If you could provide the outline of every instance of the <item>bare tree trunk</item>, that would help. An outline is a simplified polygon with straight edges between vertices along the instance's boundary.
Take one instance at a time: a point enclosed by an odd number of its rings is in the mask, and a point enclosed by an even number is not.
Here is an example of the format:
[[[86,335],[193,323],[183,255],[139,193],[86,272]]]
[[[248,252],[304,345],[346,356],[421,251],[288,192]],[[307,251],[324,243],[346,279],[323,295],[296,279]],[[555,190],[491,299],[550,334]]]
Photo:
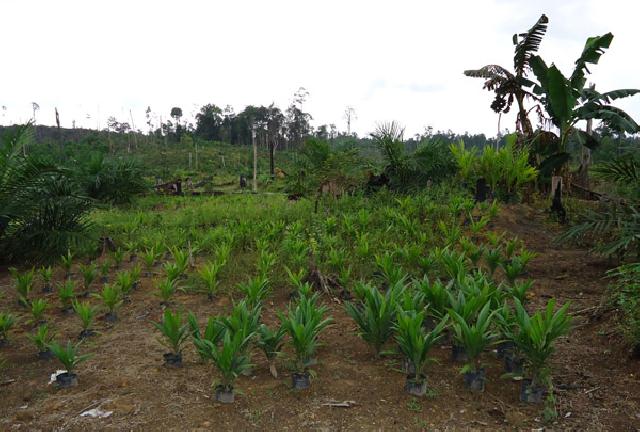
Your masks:
[[[257,148],[256,133],[255,126],[252,126],[252,135],[253,157],[253,179],[252,190],[255,194],[257,191],[257,167],[258,155]]]

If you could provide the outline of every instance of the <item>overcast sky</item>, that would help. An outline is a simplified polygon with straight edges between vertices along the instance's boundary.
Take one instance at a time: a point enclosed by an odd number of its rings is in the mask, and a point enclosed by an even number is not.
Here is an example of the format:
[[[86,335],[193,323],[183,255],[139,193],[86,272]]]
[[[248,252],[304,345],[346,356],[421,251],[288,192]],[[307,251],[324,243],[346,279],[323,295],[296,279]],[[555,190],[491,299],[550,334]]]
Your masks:
[[[156,116],[168,117],[171,106],[180,106],[188,118],[203,104],[232,105],[237,113],[245,106],[275,103],[285,109],[297,88],[303,86],[311,93],[303,108],[314,116],[314,125],[334,123],[345,131],[344,107],[351,104],[358,114],[352,128],[361,135],[371,132],[378,121],[397,120],[406,126],[409,136],[431,125],[436,129],[497,134],[497,116],[489,108],[491,95],[482,89],[482,80],[464,77],[463,70],[494,63],[513,68],[512,33],[525,31],[545,12],[551,21],[540,53],[549,63],[554,62],[568,75],[587,37],[612,31],[615,36],[610,49],[601,59],[590,78],[602,91],[617,88],[640,88],[640,57],[637,45],[640,40],[640,0],[573,0],[365,1],[329,0],[129,1],[0,0],[0,36],[1,44],[0,85],[1,124],[29,120],[32,100],[40,104],[37,123],[55,124],[54,107],[58,107],[63,127],[79,126],[104,128],[108,115],[128,122],[131,109],[136,127],[144,130],[144,110],[150,105]],[[640,120],[640,95],[619,105]],[[514,130],[512,117],[503,118],[502,126]]]

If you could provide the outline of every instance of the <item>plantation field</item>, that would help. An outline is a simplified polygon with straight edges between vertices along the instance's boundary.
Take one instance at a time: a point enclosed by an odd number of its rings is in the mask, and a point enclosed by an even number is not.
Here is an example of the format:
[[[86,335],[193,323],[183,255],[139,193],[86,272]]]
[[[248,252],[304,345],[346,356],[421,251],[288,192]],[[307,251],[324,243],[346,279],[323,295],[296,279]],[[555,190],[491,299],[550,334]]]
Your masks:
[[[81,297],[90,259],[70,258],[68,272],[76,297],[97,309],[89,326],[96,334],[83,339],[77,350],[92,356],[77,366],[78,385],[64,390],[48,384],[50,375],[62,366],[54,360],[39,360],[36,346],[26,337],[36,329],[30,309],[16,302],[15,277],[2,269],[0,308],[18,318],[0,352],[8,362],[0,380],[0,430],[384,430],[529,429],[542,427],[545,403],[524,403],[519,400],[521,381],[504,375],[503,359],[498,359],[496,349],[517,324],[497,317],[521,303],[530,315],[545,309],[552,297],[559,307],[570,301],[571,331],[558,336],[544,376],[552,385],[557,416],[548,427],[560,430],[634,430],[640,421],[640,378],[613,326],[615,318],[597,308],[609,281],[603,279],[610,263],[578,248],[554,245],[553,239],[558,230],[538,208],[526,205],[475,204],[467,194],[446,186],[402,198],[384,191],[370,196],[346,196],[338,200],[320,198],[316,208],[314,200],[287,201],[286,196],[240,194],[215,197],[145,197],[128,209],[94,210],[90,220],[114,241],[117,251],[104,251],[93,259],[108,283],[118,287],[121,303],[112,307],[117,320],[108,320],[106,302],[94,296]],[[225,379],[203,352],[214,352],[222,339],[198,345],[190,329],[181,346],[182,366],[165,365],[162,354],[172,352],[155,323],[166,321],[165,311],[180,312],[184,324],[190,311],[201,325],[225,322],[223,317],[240,317],[243,332],[254,318],[274,330],[310,298],[315,311],[334,320],[317,334],[319,345],[306,356],[297,356],[287,331],[280,351],[271,365],[261,348],[262,333],[253,331],[241,353],[254,365],[232,383],[236,394],[234,404],[217,403],[212,386]],[[387,300],[393,296],[399,319],[425,315],[428,320],[415,328],[421,335],[435,334],[441,318],[447,317],[441,337],[433,342],[424,371],[428,389],[423,397],[404,392],[406,373],[398,337],[404,332],[398,323],[381,343],[381,355],[357,333],[362,331],[345,306],[349,302],[360,312],[366,309],[368,295],[379,290]],[[471,367],[482,366],[487,374],[484,392],[475,392],[465,386],[461,369],[465,363],[451,360],[452,343],[458,345],[456,313],[472,324],[479,320],[484,306],[493,313],[486,342]],[[31,305],[41,297],[49,302],[43,317],[58,342],[76,341],[83,327],[77,313],[63,311],[59,290],[68,276],[60,264],[53,271],[53,292],[42,293],[42,280],[36,276],[24,303]],[[309,389],[292,390],[291,373],[313,370]],[[108,418],[84,418],[79,415],[93,407],[112,412]],[[90,294],[105,293],[98,273],[85,288]],[[214,278],[206,277],[203,269],[219,264]],[[241,332],[229,324],[224,337]],[[248,308],[249,315],[238,313],[238,303]],[[120,275],[133,274],[137,287]],[[535,372],[525,360],[525,377]],[[277,379],[270,372],[270,366],[277,367]]]

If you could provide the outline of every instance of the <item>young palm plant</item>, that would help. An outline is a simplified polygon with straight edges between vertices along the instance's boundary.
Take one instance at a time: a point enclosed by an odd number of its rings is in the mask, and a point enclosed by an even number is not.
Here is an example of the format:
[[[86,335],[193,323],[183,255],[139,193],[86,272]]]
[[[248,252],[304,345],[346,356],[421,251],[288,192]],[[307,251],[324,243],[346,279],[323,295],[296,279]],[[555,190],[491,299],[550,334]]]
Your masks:
[[[53,342],[49,344],[49,348],[54,356],[61,362],[65,369],[65,372],[57,375],[56,378],[56,383],[59,388],[65,388],[77,385],[77,376],[75,372],[77,365],[89,359],[91,354],[79,355],[79,344],[73,345],[69,340],[66,345],[67,346]]]
[[[116,310],[122,303],[122,297],[121,293],[119,289],[113,286],[108,284],[104,284],[102,290],[98,293],[94,294],[94,297],[98,298],[103,304],[106,307],[107,311],[105,318],[108,321],[113,322],[117,320]]]
[[[208,299],[211,300],[213,299],[218,287],[219,283],[218,276],[222,267],[221,263],[217,260],[206,264],[198,270],[198,274],[204,283]]]
[[[265,298],[269,295],[270,289],[268,279],[264,278],[261,275],[239,285],[240,290],[245,296],[249,308],[254,308],[260,305]]]
[[[30,310],[32,317],[31,322],[36,325],[42,324],[44,321],[44,314],[49,305],[47,300],[42,298],[38,298],[31,302],[31,310]]]
[[[51,333],[47,324],[41,324],[33,334],[28,335],[29,339],[33,342],[36,347],[38,351],[37,355],[39,359],[44,360],[52,358],[52,354],[49,348],[49,345],[52,340],[54,335]]]
[[[207,359],[211,360],[220,373],[221,377],[220,383],[215,387],[215,394],[216,400],[222,403],[234,403],[234,384],[237,377],[242,373],[251,368],[250,359],[246,352],[245,348],[254,334],[245,335],[241,332],[231,333],[227,331],[224,335],[221,347],[206,339],[195,339],[194,342],[198,348],[198,351]]]
[[[159,283],[157,286],[157,291],[156,295],[161,299],[161,305],[168,306],[172,297],[175,293],[176,289],[175,280],[168,278]]]
[[[65,271],[65,278],[68,279],[71,275],[71,271],[73,263],[73,259],[74,257],[70,250],[68,250],[66,255],[62,255],[61,258],[61,262],[63,267]]]
[[[16,322],[15,316],[9,313],[4,312],[0,312],[0,347],[6,344],[8,340],[8,334],[9,330],[13,327]]]
[[[18,302],[21,306],[26,307],[29,305],[29,301],[28,297],[33,287],[34,275],[34,270],[32,269],[16,276],[16,282],[15,280],[17,294],[18,298]]]
[[[175,366],[181,366],[182,362],[182,348],[189,335],[189,325],[183,322],[181,314],[178,312],[173,313],[167,309],[163,315],[162,321],[153,325],[161,332],[165,340],[159,339],[159,341],[171,351],[163,355],[166,365]]]
[[[380,292],[377,288],[368,284],[360,284],[358,289],[362,300],[358,305],[350,302],[345,303],[345,308],[347,313],[356,323],[358,327],[358,333],[361,338],[373,347],[376,357],[379,357],[383,346],[393,334],[393,328],[398,308],[399,297],[402,290],[394,287],[390,289],[384,294]]]
[[[70,311],[72,306],[72,302],[75,298],[75,284],[72,280],[68,279],[58,285],[58,297],[61,303],[63,312]]]
[[[50,292],[52,291],[52,287],[51,283],[53,275],[53,269],[51,266],[45,267],[44,266],[40,268],[39,273],[43,283],[42,291],[46,293]]]
[[[196,349],[203,360],[205,360],[205,354],[199,351],[197,342],[195,341],[204,339],[210,341],[213,345],[218,345],[227,330],[225,326],[218,317],[209,317],[203,334],[201,331],[196,316],[190,311],[187,317],[187,321],[191,334]]]
[[[405,391],[416,396],[423,396],[426,392],[426,377],[424,373],[425,367],[429,361],[428,354],[431,349],[438,341],[442,337],[442,333],[447,323],[448,317],[446,316],[430,331],[426,331],[423,325],[425,316],[425,312],[405,311],[400,310],[397,315],[396,322],[394,326],[396,342],[400,351],[409,362],[415,373],[408,374],[405,386]]]
[[[90,287],[98,275],[98,271],[96,265],[93,263],[86,265],[80,265],[80,272],[82,275],[83,281],[84,293],[80,296],[87,296],[89,293]]]
[[[145,277],[150,277],[152,274],[158,258],[158,253],[154,247],[150,247],[145,250],[142,256],[144,263],[146,272],[145,273]]]
[[[478,314],[474,322],[452,310],[449,311],[453,321],[453,328],[457,342],[465,349],[469,362],[463,367],[462,372],[464,376],[465,385],[472,390],[477,391],[483,391],[485,382],[485,374],[480,362],[480,356],[485,349],[496,340],[496,336],[491,327],[493,315],[496,313],[491,311],[491,303],[487,302]]]
[[[524,380],[520,399],[527,402],[538,402],[542,399],[543,393],[547,393],[547,405],[545,409],[545,417],[552,418],[556,416],[549,359],[554,352],[557,339],[569,333],[571,326],[572,318],[568,313],[569,302],[555,311],[556,302],[554,298],[549,301],[546,308],[530,316],[523,307],[519,300],[514,299],[516,321],[518,325],[514,332],[509,335],[525,358],[525,366],[529,376],[529,380]]]
[[[87,301],[82,302],[74,301],[73,304],[73,308],[76,313],[81,320],[82,328],[80,333],[79,338],[82,339],[89,337],[95,334],[95,333],[91,327],[94,321],[97,312],[97,308],[93,306]]]
[[[284,337],[286,333],[285,327],[281,326],[276,329],[272,329],[262,323],[258,328],[257,346],[263,351],[269,363],[269,371],[274,378],[278,378],[278,374],[275,362],[276,359],[279,354],[284,343]]]
[[[112,254],[112,258],[115,269],[119,269],[124,259],[124,255],[125,253],[123,249],[119,248],[117,248]]]
[[[309,387],[310,383],[310,375],[309,368],[319,344],[318,339],[319,334],[329,325],[334,321],[331,317],[323,318],[328,309],[325,305],[319,306],[317,304],[318,294],[308,296],[304,295],[300,297],[297,303],[289,306],[287,314],[278,313],[283,326],[289,335],[296,355],[295,367],[295,371],[292,375],[292,379],[293,387],[297,389],[305,389]]]

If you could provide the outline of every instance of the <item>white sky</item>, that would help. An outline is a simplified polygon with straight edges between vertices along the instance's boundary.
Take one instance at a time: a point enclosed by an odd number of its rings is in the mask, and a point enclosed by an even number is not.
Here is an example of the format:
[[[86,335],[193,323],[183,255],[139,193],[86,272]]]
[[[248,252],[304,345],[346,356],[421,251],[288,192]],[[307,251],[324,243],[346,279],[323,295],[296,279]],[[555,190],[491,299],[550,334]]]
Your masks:
[[[181,106],[186,117],[193,116],[201,104],[232,105],[238,113],[245,106],[275,103],[285,109],[297,88],[304,85],[311,94],[303,109],[314,115],[314,124],[335,123],[345,131],[344,106],[353,105],[358,117],[351,127],[361,135],[373,130],[377,121],[400,120],[410,136],[428,125],[444,130],[497,133],[497,116],[489,108],[491,94],[481,89],[483,80],[464,77],[463,70],[494,63],[512,68],[512,34],[526,31],[544,11],[551,20],[540,54],[551,64],[552,60],[568,75],[587,38],[611,31],[615,36],[611,48],[593,69],[591,79],[601,91],[618,88],[640,88],[640,57],[637,45],[640,40],[640,0],[511,0],[383,1],[327,0],[128,1],[0,0],[0,35],[2,58],[0,65],[0,104],[8,108],[0,112],[0,125],[30,119],[32,100],[40,104],[37,123],[55,124],[54,107],[58,107],[63,127],[70,127],[74,118],[78,127],[105,127],[107,116],[114,115],[121,121],[130,121],[129,110],[133,113],[136,127],[145,130],[144,111],[149,104],[157,116],[168,117],[171,106]],[[640,95],[618,104],[640,121]],[[513,118],[503,118],[502,126],[513,130]]]

